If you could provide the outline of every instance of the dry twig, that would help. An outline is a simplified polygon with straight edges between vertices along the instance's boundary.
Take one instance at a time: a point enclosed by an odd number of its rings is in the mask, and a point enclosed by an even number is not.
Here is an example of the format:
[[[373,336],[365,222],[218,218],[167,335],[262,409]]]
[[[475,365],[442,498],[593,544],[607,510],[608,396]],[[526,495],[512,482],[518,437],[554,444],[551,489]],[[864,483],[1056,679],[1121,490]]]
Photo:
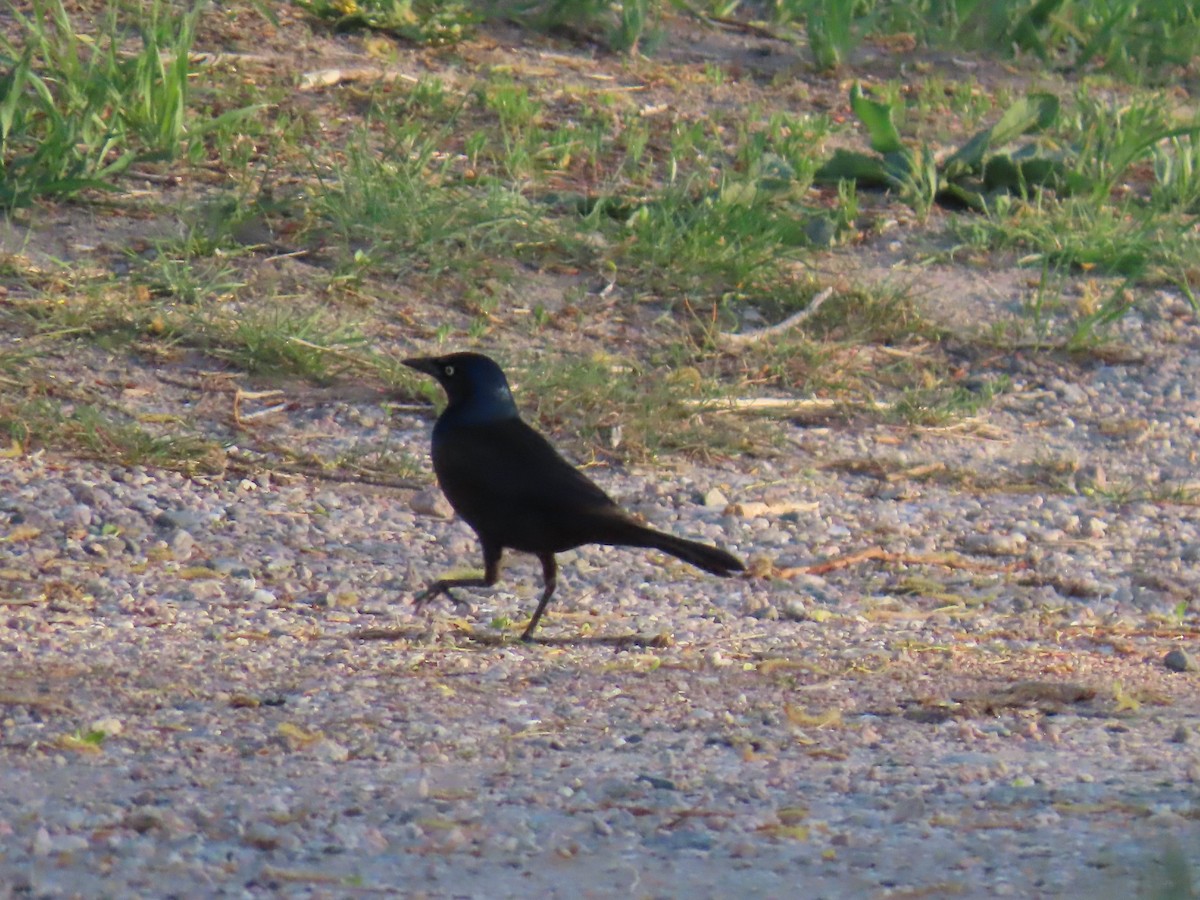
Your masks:
[[[839,409],[860,407],[876,413],[892,409],[894,405],[889,402],[871,401],[857,402],[827,398],[760,398],[734,398],[714,400],[706,399],[684,399],[681,404],[686,407],[701,409],[706,412],[773,412],[778,411],[789,414],[821,413]]]
[[[344,68],[336,67],[306,72],[301,75],[298,87],[300,91],[311,91],[348,82],[360,82],[371,83],[401,80],[416,84],[420,80],[408,73],[371,67],[356,67]]]
[[[716,342],[726,347],[740,347],[771,339],[802,324],[814,315],[825,301],[833,294],[833,287],[827,287],[814,296],[807,307],[774,325],[742,333],[718,333]]]
[[[876,560],[911,565],[926,565],[988,573],[1004,573],[1013,571],[1020,563],[1007,566],[999,566],[976,562],[947,554],[913,554],[889,552],[878,546],[874,546],[869,548],[809,566],[795,566],[776,570],[776,576],[784,578],[788,578],[804,574],[821,575],[864,562]]]

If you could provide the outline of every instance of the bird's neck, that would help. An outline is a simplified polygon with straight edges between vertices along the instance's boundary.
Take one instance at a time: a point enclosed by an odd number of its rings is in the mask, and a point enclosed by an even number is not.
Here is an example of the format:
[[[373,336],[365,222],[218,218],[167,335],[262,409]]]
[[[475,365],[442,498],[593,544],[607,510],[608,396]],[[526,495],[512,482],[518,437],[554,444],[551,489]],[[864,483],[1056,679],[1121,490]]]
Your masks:
[[[520,417],[509,388],[502,384],[495,387],[486,389],[465,400],[452,404],[445,409],[437,424],[443,426],[484,424]]]

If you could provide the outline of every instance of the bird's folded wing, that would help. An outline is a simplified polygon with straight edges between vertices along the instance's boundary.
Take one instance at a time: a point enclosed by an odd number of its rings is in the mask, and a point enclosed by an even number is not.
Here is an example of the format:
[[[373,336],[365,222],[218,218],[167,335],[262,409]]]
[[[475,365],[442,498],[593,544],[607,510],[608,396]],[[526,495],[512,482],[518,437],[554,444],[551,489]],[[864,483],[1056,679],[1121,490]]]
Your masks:
[[[480,424],[459,425],[435,436],[433,451],[435,469],[443,489],[454,504],[457,497],[471,498],[471,505],[480,501],[493,505],[508,503],[581,513],[611,509],[616,505],[602,490],[562,457],[551,444],[518,417]]]

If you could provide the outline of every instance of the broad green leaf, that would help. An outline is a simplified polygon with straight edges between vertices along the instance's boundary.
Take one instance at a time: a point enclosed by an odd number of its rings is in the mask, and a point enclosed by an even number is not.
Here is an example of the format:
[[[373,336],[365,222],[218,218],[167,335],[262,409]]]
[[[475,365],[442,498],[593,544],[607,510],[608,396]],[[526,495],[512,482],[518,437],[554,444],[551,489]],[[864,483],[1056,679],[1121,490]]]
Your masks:
[[[1027,132],[1044,130],[1057,119],[1060,103],[1054,95],[1047,93],[1035,93],[1019,100],[1007,109],[995,125],[978,133],[945,161],[945,174],[952,179],[965,171],[978,171],[982,164],[989,148],[1002,146]]]
[[[1008,42],[1023,50],[1031,51],[1044,61],[1049,55],[1046,45],[1040,33],[1050,18],[1063,4],[1063,0],[1039,0],[1014,26],[1010,32]]]
[[[753,182],[739,181],[732,181],[724,184],[721,188],[719,194],[719,201],[724,204],[737,205],[749,207],[753,205],[758,195],[757,185]]]
[[[1089,182],[1085,177],[1071,170],[1062,161],[1045,157],[1015,158],[1006,154],[997,154],[988,159],[983,171],[985,191],[989,193],[999,191],[1019,193],[1030,187],[1047,187],[1065,194],[1076,193],[1087,189]]]
[[[6,148],[7,142],[30,71],[30,62],[33,52],[32,47],[28,47],[13,69],[0,81],[0,150]]]
[[[1006,154],[996,154],[988,158],[983,168],[984,187],[987,192],[999,191],[1012,192],[1020,192],[1024,186],[1022,182],[1020,169],[1010,156]]]
[[[1110,8],[1108,16],[1095,31],[1088,43],[1083,47],[1074,63],[1074,68],[1080,70],[1087,66],[1096,55],[1113,46],[1115,40],[1119,42],[1119,32],[1122,25],[1127,25],[1132,17],[1136,14],[1137,0],[1121,0]]]
[[[1001,145],[1029,132],[1044,130],[1054,123],[1058,116],[1060,105],[1058,98],[1051,93],[1035,92],[1013,103],[1005,112],[993,127],[993,140],[996,144]]]
[[[794,185],[796,178],[794,169],[788,161],[773,153],[765,153],[758,169],[758,183],[759,187],[769,192],[779,192],[788,190]]]
[[[928,148],[924,148],[922,156],[921,171],[918,173],[918,165],[913,153],[907,147],[902,147],[897,150],[884,154],[885,170],[890,181],[894,184],[906,184],[919,174],[927,178],[932,177],[936,182],[937,176],[936,165],[933,159],[932,153]]]
[[[883,158],[873,155],[837,148],[830,159],[814,173],[814,181],[818,183],[834,183],[845,180],[854,181],[865,186],[886,187],[891,183]]]
[[[851,89],[850,98],[851,108],[867,130],[871,148],[881,154],[895,153],[903,149],[903,144],[893,121],[892,106],[869,98],[865,95],[860,84],[856,82]]]
[[[1090,179],[1066,166],[1061,160],[1040,157],[1026,160],[1017,160],[1021,176],[1025,184],[1050,187],[1062,194],[1073,194],[1088,190],[1091,185]]]
[[[944,206],[953,208],[957,206],[979,212],[986,211],[986,199],[983,193],[976,190],[972,190],[959,183],[943,183],[940,188],[937,195],[938,203]]]

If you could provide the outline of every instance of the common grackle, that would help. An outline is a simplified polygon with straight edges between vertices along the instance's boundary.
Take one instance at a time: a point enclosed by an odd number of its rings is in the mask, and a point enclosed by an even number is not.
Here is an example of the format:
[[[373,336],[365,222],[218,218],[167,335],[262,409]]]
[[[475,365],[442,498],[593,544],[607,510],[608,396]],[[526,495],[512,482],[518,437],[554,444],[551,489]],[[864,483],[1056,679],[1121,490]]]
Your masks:
[[[503,370],[491,359],[478,353],[456,353],[445,356],[404,360],[405,365],[435,377],[445,390],[449,401],[432,430],[432,460],[438,483],[455,511],[476,531],[484,556],[484,577],[437,580],[413,599],[418,609],[442,593],[455,600],[449,588],[491,586],[497,582],[504,548],[535,554],[542,563],[544,591],[521,640],[530,640],[557,584],[556,554],[588,543],[656,548],[717,576],[743,570],[743,562],[724,550],[657,531],[638,523],[591,481],[558,454],[551,444],[520,418]]]

